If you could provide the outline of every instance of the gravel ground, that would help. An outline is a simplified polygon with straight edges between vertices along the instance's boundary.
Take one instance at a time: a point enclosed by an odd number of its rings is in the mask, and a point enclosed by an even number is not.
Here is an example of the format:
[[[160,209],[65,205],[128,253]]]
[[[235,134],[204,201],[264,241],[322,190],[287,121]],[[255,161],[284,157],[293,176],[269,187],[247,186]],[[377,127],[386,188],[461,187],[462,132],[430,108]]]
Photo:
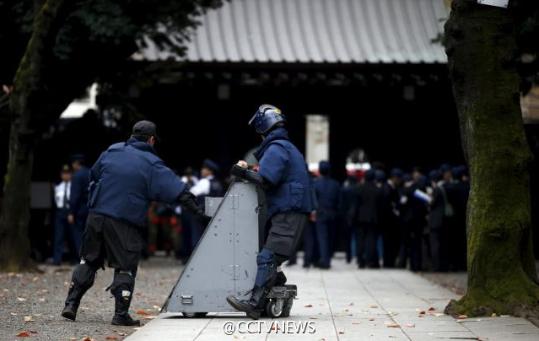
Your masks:
[[[0,340],[52,340],[56,341],[69,340],[121,340],[135,331],[135,328],[113,326],[109,323],[113,315],[114,303],[109,292],[103,291],[111,283],[113,273],[112,269],[98,271],[95,283],[82,300],[76,322],[65,320],[60,314],[71,277],[72,266],[57,267],[49,266],[41,266],[43,273],[26,273],[22,274],[0,273]],[[168,296],[182,269],[178,262],[168,258],[156,257],[150,260],[142,262],[138,271],[134,297],[131,307],[132,317],[141,319],[143,325],[156,315]],[[16,337],[21,332],[26,332],[30,337]]]

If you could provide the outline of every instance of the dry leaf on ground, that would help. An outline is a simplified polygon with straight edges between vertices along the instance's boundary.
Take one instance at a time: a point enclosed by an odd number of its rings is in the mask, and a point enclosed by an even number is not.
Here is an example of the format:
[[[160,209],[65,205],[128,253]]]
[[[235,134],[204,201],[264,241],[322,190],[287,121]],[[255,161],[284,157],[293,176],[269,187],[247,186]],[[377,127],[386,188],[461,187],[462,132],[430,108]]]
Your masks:
[[[16,336],[17,337],[30,337],[30,333],[27,331],[23,331],[19,332]]]

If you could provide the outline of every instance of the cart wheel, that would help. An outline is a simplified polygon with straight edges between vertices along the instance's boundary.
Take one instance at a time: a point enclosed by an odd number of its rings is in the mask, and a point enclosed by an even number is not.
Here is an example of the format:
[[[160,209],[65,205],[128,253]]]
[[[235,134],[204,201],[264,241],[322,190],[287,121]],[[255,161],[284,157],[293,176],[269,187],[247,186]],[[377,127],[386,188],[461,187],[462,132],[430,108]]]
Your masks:
[[[265,310],[268,317],[277,318],[281,316],[283,311],[283,305],[282,300],[269,300],[266,306]]]
[[[207,316],[207,312],[196,312],[192,313],[182,312],[183,316],[189,318],[202,318]]]
[[[287,300],[285,301],[282,313],[282,317],[289,317],[293,304],[294,298],[290,297],[292,298],[285,299]]]

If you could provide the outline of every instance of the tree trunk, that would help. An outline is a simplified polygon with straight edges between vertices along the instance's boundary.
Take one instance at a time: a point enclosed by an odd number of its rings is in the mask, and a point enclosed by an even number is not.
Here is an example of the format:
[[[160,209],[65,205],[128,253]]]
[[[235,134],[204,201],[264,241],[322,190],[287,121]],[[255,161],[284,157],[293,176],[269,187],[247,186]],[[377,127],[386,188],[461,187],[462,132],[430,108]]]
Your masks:
[[[11,124],[9,146],[9,158],[4,187],[4,195],[0,219],[0,271],[25,271],[30,270],[30,248],[28,236],[28,224],[30,216],[30,189],[32,169],[34,144],[44,128],[44,118],[49,116],[46,108],[51,108],[50,102],[54,102],[50,95],[51,91],[46,78],[54,75],[45,75],[47,63],[51,60],[54,41],[65,14],[65,0],[47,0],[35,18],[32,36],[17,71],[14,82],[14,90],[10,97]]]
[[[449,69],[458,110],[464,151],[470,168],[471,180],[471,190],[467,216],[468,230],[468,291],[460,301],[452,301],[445,310],[451,314],[465,314],[470,316],[489,315],[493,313],[523,315],[538,308],[539,289],[532,249],[529,168],[531,157],[524,130],[520,106],[519,77],[515,68],[516,51],[515,26],[510,10],[477,4],[474,0],[453,0],[451,16],[445,26],[445,44],[449,62]]]

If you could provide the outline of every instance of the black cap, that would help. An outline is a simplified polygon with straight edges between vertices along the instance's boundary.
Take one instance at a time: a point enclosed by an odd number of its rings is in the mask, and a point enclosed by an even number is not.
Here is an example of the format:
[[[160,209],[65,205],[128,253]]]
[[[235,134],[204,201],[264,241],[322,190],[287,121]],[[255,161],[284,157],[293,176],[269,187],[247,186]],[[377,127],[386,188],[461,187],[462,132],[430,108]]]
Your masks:
[[[135,123],[132,130],[132,135],[135,136],[149,136],[147,137],[153,136],[157,138],[156,130],[156,126],[153,122],[146,120],[142,120]]]
[[[85,159],[85,155],[81,153],[75,153],[70,156],[70,161],[73,162],[78,161],[82,163],[84,163],[86,158]]]
[[[204,167],[210,169],[212,172],[217,173],[221,170],[220,169],[219,165],[215,162],[209,159],[205,159],[203,162],[202,167]]]

